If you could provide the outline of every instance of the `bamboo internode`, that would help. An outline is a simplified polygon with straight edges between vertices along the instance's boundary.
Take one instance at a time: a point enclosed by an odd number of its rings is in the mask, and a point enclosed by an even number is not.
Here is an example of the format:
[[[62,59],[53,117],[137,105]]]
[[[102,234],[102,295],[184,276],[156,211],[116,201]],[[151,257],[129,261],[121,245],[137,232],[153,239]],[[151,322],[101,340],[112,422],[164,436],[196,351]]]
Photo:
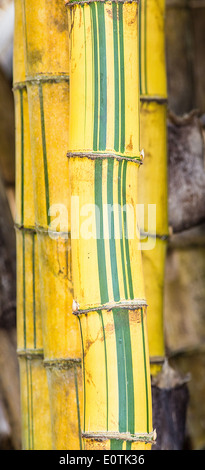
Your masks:
[[[137,189],[136,184],[141,157],[139,145],[139,94],[138,71],[138,6],[136,2],[96,2],[68,2],[70,50],[70,84],[69,169],[71,197],[78,202],[80,219],[73,217],[71,223],[71,240],[74,299],[73,310],[79,321],[82,344],[84,398],[83,410],[82,435],[85,449],[136,449],[150,448],[147,439],[152,429],[151,392],[146,323],[146,311],[139,241],[136,230],[132,238],[131,231],[136,225],[136,212],[132,218],[125,206],[135,207],[137,203]],[[144,432],[144,441],[136,441],[136,434]],[[119,208],[108,213],[108,208],[115,204]],[[87,226],[84,218],[89,212],[90,216]],[[133,436],[131,440],[121,433],[128,433]]]

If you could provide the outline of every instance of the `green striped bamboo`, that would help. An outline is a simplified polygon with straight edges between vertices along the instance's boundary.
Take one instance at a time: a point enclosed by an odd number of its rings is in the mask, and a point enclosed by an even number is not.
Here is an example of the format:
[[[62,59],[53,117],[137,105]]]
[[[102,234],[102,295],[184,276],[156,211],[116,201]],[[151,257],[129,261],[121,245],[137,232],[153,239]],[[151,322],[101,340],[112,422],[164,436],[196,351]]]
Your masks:
[[[69,101],[68,61],[69,63],[67,17],[65,7],[62,0],[56,0],[52,2],[40,1],[22,0],[24,15],[24,42],[26,57],[26,81],[28,94],[32,161],[35,201],[35,223],[37,231],[39,254],[40,282],[39,286],[41,295],[44,353],[44,363],[47,373],[49,389],[52,429],[52,443],[53,449],[81,449],[81,438],[79,434],[81,411],[81,362],[80,339],[77,320],[72,316],[72,279],[70,265],[70,229],[69,184],[68,163],[66,155],[68,147]],[[55,221],[59,218],[59,223]]]
[[[139,147],[139,120],[138,61],[138,2],[123,2],[101,1],[77,2],[67,2],[69,25],[70,51],[70,78],[69,169],[71,193],[71,238],[73,283],[74,291],[73,312],[79,321],[82,345],[84,398],[82,432],[84,449],[148,449],[154,438],[152,425],[150,376],[146,326],[146,312],[139,241],[135,229],[133,239],[130,233],[136,225],[135,207],[137,202],[137,191],[136,182],[141,159]]]
[[[142,254],[145,283],[145,291],[148,304],[148,335],[151,366],[151,372],[154,376],[161,368],[165,354],[163,315],[164,275],[168,234],[167,185],[167,94],[165,56],[165,35],[164,26],[165,4],[164,0],[157,3],[152,0],[141,0],[140,5],[139,16],[140,38],[139,45],[140,67],[140,144],[144,151],[144,162],[140,170],[139,187],[139,203],[144,204],[145,216],[145,223],[140,226],[142,232],[146,232],[148,239],[142,240]],[[148,205],[154,205],[156,209],[156,224],[153,228],[148,221]],[[154,242],[149,247],[146,243],[154,239],[156,237]]]
[[[34,202],[31,163],[29,124],[27,90],[26,91],[23,45],[23,28],[21,2],[16,0],[15,5],[14,65],[13,72],[15,107],[16,141],[16,235],[17,261],[17,342],[20,371],[21,397],[22,429],[22,445],[24,449],[51,449],[51,429],[47,379],[43,365],[43,347],[41,317],[41,309],[38,286],[39,280],[37,239],[34,227]]]

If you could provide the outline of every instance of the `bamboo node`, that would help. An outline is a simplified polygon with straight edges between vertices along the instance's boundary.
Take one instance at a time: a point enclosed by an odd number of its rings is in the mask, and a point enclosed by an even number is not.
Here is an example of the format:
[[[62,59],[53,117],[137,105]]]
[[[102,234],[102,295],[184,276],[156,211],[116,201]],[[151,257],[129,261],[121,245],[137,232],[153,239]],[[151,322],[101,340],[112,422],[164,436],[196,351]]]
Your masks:
[[[101,310],[106,310],[110,311],[114,309],[123,309],[134,310],[138,310],[144,307],[147,307],[147,303],[146,300],[142,299],[133,299],[135,300],[115,302],[110,302],[106,304],[99,305],[85,309],[79,309],[79,304],[75,301],[73,301],[72,309],[74,315],[78,315],[87,314],[91,312],[93,312]]]
[[[123,154],[111,153],[96,152],[90,151],[91,152],[85,151],[78,151],[72,152],[68,151],[67,153],[67,157],[70,158],[88,158],[92,160],[99,159],[115,159],[119,161],[125,160],[139,165],[143,163],[143,159],[142,158],[141,153],[133,157],[124,155]]]
[[[70,369],[76,366],[81,366],[81,358],[60,358],[58,359],[44,360],[44,367],[47,369],[54,369],[63,370]]]
[[[88,4],[96,2],[97,3],[123,3],[128,4],[137,3],[138,5],[139,1],[140,0],[65,0],[65,6],[72,6],[77,4],[78,5]]]
[[[141,442],[150,443],[154,444],[156,440],[157,435],[156,430],[151,431],[153,432],[147,433],[138,433],[132,434],[128,432],[111,432],[107,431],[95,432],[82,432],[82,438],[87,439],[95,440],[99,441],[110,440],[114,439],[115,440],[120,440],[132,442]]]
[[[73,313],[77,312],[79,308],[79,304],[73,299],[72,305],[72,309]]]

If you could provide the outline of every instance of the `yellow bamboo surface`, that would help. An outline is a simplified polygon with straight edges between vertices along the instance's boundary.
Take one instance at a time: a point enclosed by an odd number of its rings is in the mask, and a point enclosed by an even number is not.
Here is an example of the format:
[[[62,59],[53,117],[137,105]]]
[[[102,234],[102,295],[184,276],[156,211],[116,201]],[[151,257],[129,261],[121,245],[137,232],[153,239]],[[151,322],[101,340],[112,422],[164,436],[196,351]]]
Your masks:
[[[146,298],[148,305],[148,336],[152,375],[156,374],[161,368],[160,364],[163,360],[165,353],[163,321],[164,276],[168,231],[168,219],[167,166],[167,93],[165,51],[165,33],[164,26],[165,4],[164,0],[157,3],[152,0],[141,0],[139,8],[139,18],[140,38],[139,42],[140,70],[140,144],[144,151],[145,158],[140,172],[139,185],[139,203],[144,204],[145,217],[144,225],[140,227],[141,231],[149,234],[147,242],[156,236],[155,242],[150,249],[146,247],[146,239],[142,241],[142,256]],[[156,205],[156,226],[150,224],[148,205]]]
[[[145,206],[145,221],[144,232],[151,232],[148,223],[147,209],[149,204],[156,204],[156,234],[163,236],[168,235],[168,219],[167,200],[168,196],[167,181],[167,107],[165,102],[147,101],[141,100],[140,107],[140,139],[141,145],[144,150],[145,158],[139,172],[139,203],[143,203]]]
[[[23,43],[23,27],[21,1],[16,0],[15,5],[14,56],[13,71],[15,107],[16,143],[16,241],[17,263],[17,345],[19,357],[21,396],[22,430],[22,443],[23,449],[51,449],[51,428],[47,378],[43,364],[43,345],[39,283],[39,275],[37,237],[34,229],[35,223],[31,155],[30,150],[30,134],[27,92],[25,78],[25,69]]]
[[[27,78],[35,77],[38,75],[67,75],[69,62],[67,28],[67,16],[65,13],[64,1],[60,0],[56,0],[51,2],[46,0],[22,0],[24,20],[24,32],[26,56],[26,74]]]
[[[59,231],[68,231],[69,201],[69,181],[67,152],[68,146],[69,103],[69,84],[67,80],[62,79],[54,80],[49,79],[45,81],[28,82],[28,94],[31,135],[31,150],[33,162],[35,208],[36,224],[47,230],[48,226],[51,230],[59,215],[59,224],[53,228]]]
[[[45,360],[64,359],[80,360],[81,354],[81,348],[79,330],[77,319],[72,314],[72,306],[73,292],[71,266],[71,260],[70,239],[64,238],[58,234],[56,239],[51,238],[48,234],[38,232],[38,241],[40,258],[41,274],[41,298],[43,313],[43,322],[44,350]]]
[[[142,241],[142,256],[146,298],[148,305],[148,327],[149,349],[151,362],[163,361],[165,353],[163,323],[164,276],[168,232],[167,189],[167,148],[166,103],[142,100],[140,104],[140,134],[141,144],[144,148],[145,156],[143,164],[140,169],[139,188],[139,203],[144,204],[145,217],[144,220],[144,226],[140,229],[152,236],[156,236],[155,241],[150,249],[145,249],[147,240]],[[149,226],[148,209],[149,204],[154,204],[156,207],[156,231],[152,233],[153,228]],[[158,373],[161,366],[152,364],[151,369],[152,374]]]
[[[49,401],[47,381],[46,371],[43,362],[43,355],[36,352],[29,355],[23,354],[19,356],[21,390],[22,424],[22,444],[23,450],[52,450],[51,433],[51,427],[50,414],[48,411],[48,405]]]
[[[167,98],[166,70],[165,53],[165,27],[164,23],[165,13],[165,0],[160,0],[157,2],[154,0],[143,0],[139,2],[139,48],[140,56],[139,60],[140,82],[140,95],[143,96],[162,97]]]
[[[79,437],[80,415],[80,405],[82,401],[81,358],[80,339],[77,319],[72,314],[72,281],[70,263],[70,214],[68,160],[67,158],[68,142],[69,108],[69,88],[68,67],[69,61],[67,16],[64,3],[60,0],[51,1],[33,1],[23,0],[26,62],[26,75],[29,109],[31,149],[34,187],[35,222],[37,229],[39,256],[40,279],[39,283],[42,307],[43,342],[49,388],[52,429],[52,449],[79,449],[81,444]],[[78,417],[76,413],[76,402],[78,402],[79,410]],[[68,395],[73,399],[68,401]],[[77,367],[78,374],[74,375]]]
[[[51,415],[52,423],[52,431],[53,449],[68,450],[68,444],[69,446],[69,450],[82,450],[81,424],[82,410],[82,377],[81,364],[76,362],[70,364],[70,368],[65,360],[65,362],[61,361],[45,363],[48,379],[50,394],[50,400],[52,411]]]
[[[144,449],[145,443],[153,440],[152,423],[150,374],[146,322],[146,311],[139,239],[136,215],[138,170],[141,160],[139,146],[139,110],[138,69],[138,3],[117,3],[109,1],[68,5],[70,48],[70,96],[69,169],[71,196],[71,238],[73,285],[73,312],[78,316],[81,334],[83,365],[83,385],[84,391],[82,436],[84,449],[120,449],[124,446],[128,449]]]

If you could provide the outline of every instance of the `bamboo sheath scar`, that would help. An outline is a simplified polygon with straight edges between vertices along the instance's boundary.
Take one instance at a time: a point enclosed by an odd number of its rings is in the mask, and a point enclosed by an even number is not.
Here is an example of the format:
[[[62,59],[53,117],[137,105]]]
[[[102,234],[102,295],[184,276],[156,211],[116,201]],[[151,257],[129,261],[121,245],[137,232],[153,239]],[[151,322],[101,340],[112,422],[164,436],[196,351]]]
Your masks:
[[[164,275],[168,233],[167,184],[167,94],[165,52],[165,33],[164,28],[165,6],[164,0],[157,3],[153,0],[142,0],[139,5],[139,52],[140,74],[140,144],[145,156],[143,165],[140,170],[139,187],[139,203],[144,204],[145,212],[145,222],[141,230],[147,233],[148,239],[142,240],[142,255],[146,297],[148,305],[148,340],[152,375],[158,374],[164,359],[165,353],[163,319],[163,307]],[[146,250],[146,242],[155,234],[147,223],[148,217],[148,204],[156,205],[156,242],[154,248]]]
[[[26,56],[26,83],[28,95],[32,165],[34,186],[35,225],[37,233],[39,256],[40,290],[42,306],[42,324],[43,330],[44,364],[48,378],[52,431],[52,449],[82,449],[81,427],[82,379],[80,333],[77,319],[72,314],[72,305],[73,295],[71,261],[69,181],[67,151],[69,146],[68,137],[69,113],[69,91],[68,64],[69,60],[67,14],[62,0],[56,0],[52,2],[45,0],[22,0],[24,19],[24,44]]]
[[[150,376],[146,319],[146,310],[139,239],[136,227],[136,212],[132,210],[138,202],[136,181],[141,160],[139,145],[139,110],[138,55],[138,6],[136,2],[67,2],[69,26],[70,70],[70,113],[68,159],[72,203],[76,202],[79,209],[72,218],[71,227],[72,267],[74,296],[73,313],[78,318],[81,334],[83,366],[83,387],[84,393],[82,427],[82,440],[85,449],[148,449],[153,441]]]
[[[28,450],[51,449],[51,425],[47,378],[43,363],[43,346],[40,299],[38,286],[39,282],[37,237],[34,228],[35,223],[34,210],[34,202],[30,145],[29,119],[27,91],[25,81],[25,70],[23,44],[23,28],[21,2],[16,0],[15,5],[14,56],[13,67],[14,96],[15,100],[16,149],[16,221],[17,277],[17,342],[20,371],[21,403],[22,427],[22,448]]]

